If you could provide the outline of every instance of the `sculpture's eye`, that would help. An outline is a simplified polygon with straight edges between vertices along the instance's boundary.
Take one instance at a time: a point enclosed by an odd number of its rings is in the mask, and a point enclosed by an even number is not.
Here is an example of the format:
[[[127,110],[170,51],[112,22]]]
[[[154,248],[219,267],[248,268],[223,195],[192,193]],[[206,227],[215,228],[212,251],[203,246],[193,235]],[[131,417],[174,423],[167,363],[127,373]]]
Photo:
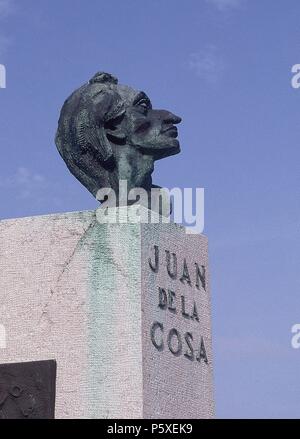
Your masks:
[[[143,108],[145,110],[147,110],[151,108],[151,104],[150,102],[147,98],[143,98],[139,100],[136,104],[136,106]]]
[[[139,105],[140,106],[145,107],[143,108],[148,108],[148,103],[144,100],[140,102]]]

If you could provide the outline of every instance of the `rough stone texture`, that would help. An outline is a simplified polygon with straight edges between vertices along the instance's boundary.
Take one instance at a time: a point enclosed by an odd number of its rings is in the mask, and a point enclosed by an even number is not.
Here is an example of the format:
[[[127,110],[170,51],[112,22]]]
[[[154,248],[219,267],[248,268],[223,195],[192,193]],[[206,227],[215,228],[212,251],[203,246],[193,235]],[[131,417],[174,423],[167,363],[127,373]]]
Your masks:
[[[172,224],[98,224],[94,211],[70,213],[0,221],[0,323],[6,331],[6,349],[0,349],[0,364],[53,359],[57,360],[56,418],[205,418],[213,416],[212,372],[209,288],[195,289],[193,264],[196,262],[207,267],[207,239],[203,236],[187,235],[182,227]],[[182,316],[179,305],[176,313],[158,308],[158,287],[174,289],[177,300],[183,293],[186,298],[186,309],[190,308],[194,297],[199,313],[199,322]],[[190,272],[192,285],[170,278],[166,272],[165,249],[177,253],[179,274],[185,256]],[[184,333],[192,331],[195,350],[203,336],[209,364],[185,357]],[[167,347],[168,329],[175,327],[183,338],[182,354],[176,357]],[[150,328],[155,320],[164,324],[164,350],[158,351],[151,341]],[[160,270],[155,274],[150,268],[148,261],[149,257],[153,260],[153,245],[158,245],[160,253]],[[162,334],[157,330],[155,337],[159,340]]]
[[[143,331],[144,415],[151,418],[209,418],[213,416],[214,410],[212,388],[212,365],[211,342],[210,307],[208,268],[207,240],[205,236],[186,234],[184,228],[174,224],[160,224],[154,227],[142,226],[142,279]],[[158,287],[173,291],[176,295],[176,312],[162,309],[158,306]],[[161,352],[154,348],[149,335],[149,328],[154,321],[164,324],[164,350]],[[178,331],[182,339],[182,354],[178,356],[173,355],[167,347],[167,337],[168,331],[173,328]],[[160,267],[158,273],[152,273],[147,262],[149,255],[149,246],[156,244],[160,250]],[[177,255],[178,274],[177,279],[171,279],[166,270],[165,250]],[[202,287],[198,290],[195,286],[195,262],[206,267],[206,292]],[[196,352],[200,345],[201,335],[204,340],[208,360],[208,364],[196,361]],[[185,332],[189,332],[193,335],[194,360],[188,359],[184,354],[190,350],[184,340]],[[190,315],[195,301],[199,317],[199,322],[188,317],[182,315],[181,296],[185,297],[185,313]],[[186,282],[179,281],[183,270],[183,261],[185,257],[191,280],[191,286]]]

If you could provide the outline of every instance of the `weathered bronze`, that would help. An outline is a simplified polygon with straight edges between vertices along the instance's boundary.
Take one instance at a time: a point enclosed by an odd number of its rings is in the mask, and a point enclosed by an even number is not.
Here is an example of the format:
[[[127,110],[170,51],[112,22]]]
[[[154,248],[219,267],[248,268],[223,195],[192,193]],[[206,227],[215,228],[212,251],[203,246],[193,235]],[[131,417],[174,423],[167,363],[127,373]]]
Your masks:
[[[56,362],[53,360],[41,361],[0,365],[0,419],[53,419],[55,415],[55,397],[56,375]]]
[[[149,192],[152,187],[157,187],[152,184],[152,175],[155,161],[180,152],[180,147],[177,137],[178,133],[175,124],[180,123],[181,118],[168,111],[153,109],[151,102],[147,95],[130,87],[118,84],[118,79],[107,73],[99,72],[87,83],[74,92],[66,101],[61,112],[56,139],[57,148],[72,174],[95,196],[100,188],[112,188],[118,197],[120,180],[127,180],[128,192],[135,188],[143,188]]]

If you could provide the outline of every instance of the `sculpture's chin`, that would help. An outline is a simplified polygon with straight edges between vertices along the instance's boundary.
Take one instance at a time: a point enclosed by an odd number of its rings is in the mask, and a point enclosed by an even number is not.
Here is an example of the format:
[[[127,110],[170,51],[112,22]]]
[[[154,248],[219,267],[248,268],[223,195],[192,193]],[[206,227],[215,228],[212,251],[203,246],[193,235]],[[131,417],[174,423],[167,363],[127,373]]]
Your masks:
[[[139,148],[141,152],[148,155],[152,155],[154,158],[154,160],[158,160],[180,153],[180,144],[178,140],[176,139],[169,139],[167,144],[154,147],[141,147]]]
[[[160,149],[159,149],[154,152],[154,159],[157,160],[158,160],[180,153],[180,146],[179,142],[175,139],[172,139],[172,144],[171,144],[167,147]]]

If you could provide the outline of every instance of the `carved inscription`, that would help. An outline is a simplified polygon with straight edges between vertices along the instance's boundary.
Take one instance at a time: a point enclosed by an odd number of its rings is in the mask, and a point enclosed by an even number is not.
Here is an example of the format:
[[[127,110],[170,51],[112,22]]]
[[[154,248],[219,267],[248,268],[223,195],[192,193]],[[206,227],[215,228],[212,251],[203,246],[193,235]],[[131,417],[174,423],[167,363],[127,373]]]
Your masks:
[[[151,250],[151,255],[148,260],[149,268],[153,273],[158,274],[160,270],[166,270],[167,278],[171,280],[172,288],[158,285],[157,288],[157,305],[160,310],[165,313],[171,313],[185,320],[186,324],[186,330],[182,331],[175,327],[167,327],[165,318],[161,321],[154,321],[151,326],[150,331],[150,335],[153,346],[159,351],[169,350],[176,357],[184,356],[187,360],[208,364],[207,354],[204,337],[199,332],[195,333],[195,326],[200,324],[199,306],[196,297],[206,292],[207,285],[206,274],[206,267],[196,262],[188,263],[186,258],[183,258],[180,263],[176,253],[165,250],[162,252],[156,244]],[[187,285],[189,290],[185,289],[185,293],[182,292],[183,285]],[[189,328],[194,321],[193,328]],[[186,291],[192,292],[188,295]],[[196,291],[196,296],[192,293]]]

